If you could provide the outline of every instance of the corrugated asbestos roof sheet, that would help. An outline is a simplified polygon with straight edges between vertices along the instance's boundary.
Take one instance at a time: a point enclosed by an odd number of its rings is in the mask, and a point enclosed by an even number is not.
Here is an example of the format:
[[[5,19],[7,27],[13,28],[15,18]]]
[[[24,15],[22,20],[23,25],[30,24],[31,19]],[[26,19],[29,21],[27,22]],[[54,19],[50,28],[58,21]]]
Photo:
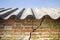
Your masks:
[[[16,17],[18,17],[20,19],[25,19],[28,15],[32,15],[33,17],[37,19],[41,19],[43,16],[47,15],[51,17],[52,19],[56,19],[60,18],[60,8],[0,8],[0,18],[5,19],[5,20],[12,16],[12,15],[16,15]]]

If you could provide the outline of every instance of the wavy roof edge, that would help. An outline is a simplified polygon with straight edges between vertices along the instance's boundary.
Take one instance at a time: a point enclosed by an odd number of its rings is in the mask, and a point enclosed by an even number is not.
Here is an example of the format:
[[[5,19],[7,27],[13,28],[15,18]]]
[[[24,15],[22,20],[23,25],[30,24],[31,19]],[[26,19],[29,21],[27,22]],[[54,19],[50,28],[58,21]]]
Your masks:
[[[34,17],[36,19],[40,19],[47,15],[51,17],[52,19],[56,19],[60,18],[60,8],[0,8],[0,18],[4,19],[5,20],[9,18],[13,15],[17,15],[15,16],[20,19],[25,19],[27,16],[32,15],[32,17]]]

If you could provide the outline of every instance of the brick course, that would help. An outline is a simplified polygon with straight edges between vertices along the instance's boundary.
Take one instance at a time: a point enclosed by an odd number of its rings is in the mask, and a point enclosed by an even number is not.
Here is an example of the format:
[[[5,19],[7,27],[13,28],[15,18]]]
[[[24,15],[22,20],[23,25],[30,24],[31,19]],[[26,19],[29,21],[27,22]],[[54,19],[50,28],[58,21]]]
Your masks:
[[[56,39],[56,40],[60,38],[60,28],[59,30],[60,26],[60,19],[54,20],[47,16],[46,16],[41,26],[40,27],[39,24],[41,22],[41,18],[40,20],[32,19],[34,18],[31,19],[27,18],[23,20],[18,19],[14,18],[16,19],[12,19],[15,17],[13,17],[7,20],[4,20],[0,19],[0,23],[1,21],[0,26],[0,34],[2,34],[4,35],[1,35],[2,39],[4,38],[5,39],[12,39],[12,40],[17,38],[19,40],[19,38],[19,37],[23,37],[21,38],[20,39],[22,39],[23,40],[26,35],[27,38],[27,40],[30,35],[30,32],[32,32],[31,39],[32,40],[41,40],[39,39],[43,40],[41,39],[47,40],[50,38],[51,39]],[[32,27],[33,25],[33,28],[39,27],[38,29],[33,32],[32,31],[33,31]],[[5,28],[6,26],[6,30]],[[3,28],[2,29],[2,27],[3,27]],[[12,29],[9,29],[10,28]],[[4,33],[2,33],[2,32],[3,32]],[[44,38],[45,38],[46,39],[44,39]]]

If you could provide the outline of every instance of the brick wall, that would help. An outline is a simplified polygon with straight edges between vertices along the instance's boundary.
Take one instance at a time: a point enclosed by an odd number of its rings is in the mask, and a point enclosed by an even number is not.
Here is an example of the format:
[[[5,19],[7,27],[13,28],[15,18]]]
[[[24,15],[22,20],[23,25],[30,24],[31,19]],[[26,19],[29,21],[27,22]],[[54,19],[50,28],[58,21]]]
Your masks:
[[[44,20],[43,20],[42,24],[40,25],[41,22],[42,21],[42,19],[39,20],[37,20],[30,17],[30,18],[29,17],[23,20],[17,19],[14,16],[8,19],[8,20],[2,20],[2,19],[0,19],[0,37],[1,37],[1,40],[5,39],[4,40],[29,40],[29,38],[30,38],[30,40],[59,40],[60,37],[60,33],[59,33],[60,32],[60,19],[54,20],[47,16],[45,16]],[[36,30],[33,31],[33,29],[36,29]],[[32,37],[30,38],[30,36]],[[30,33],[31,33],[31,36]],[[33,28],[32,27],[33,27]],[[38,28],[37,27],[38,27]],[[37,29],[36,28],[37,28]]]

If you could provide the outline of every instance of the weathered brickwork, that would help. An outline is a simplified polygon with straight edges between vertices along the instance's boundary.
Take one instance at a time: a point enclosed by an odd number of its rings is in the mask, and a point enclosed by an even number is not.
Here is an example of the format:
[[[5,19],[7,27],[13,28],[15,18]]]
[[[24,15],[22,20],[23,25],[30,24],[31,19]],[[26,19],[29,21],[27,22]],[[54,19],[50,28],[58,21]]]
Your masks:
[[[18,19],[14,19],[14,17],[9,18],[8,20],[4,20],[0,19],[0,40],[29,40],[30,37],[30,40],[60,40],[59,37],[60,39],[60,19],[54,20],[47,16],[46,15],[44,19],[43,20],[43,22],[42,19],[38,20],[31,18],[29,20],[29,17],[23,20]],[[32,30],[35,29],[37,30]],[[42,23],[40,22],[42,21]],[[41,26],[40,24],[41,23]],[[33,27],[33,28],[32,29],[32,27]]]

